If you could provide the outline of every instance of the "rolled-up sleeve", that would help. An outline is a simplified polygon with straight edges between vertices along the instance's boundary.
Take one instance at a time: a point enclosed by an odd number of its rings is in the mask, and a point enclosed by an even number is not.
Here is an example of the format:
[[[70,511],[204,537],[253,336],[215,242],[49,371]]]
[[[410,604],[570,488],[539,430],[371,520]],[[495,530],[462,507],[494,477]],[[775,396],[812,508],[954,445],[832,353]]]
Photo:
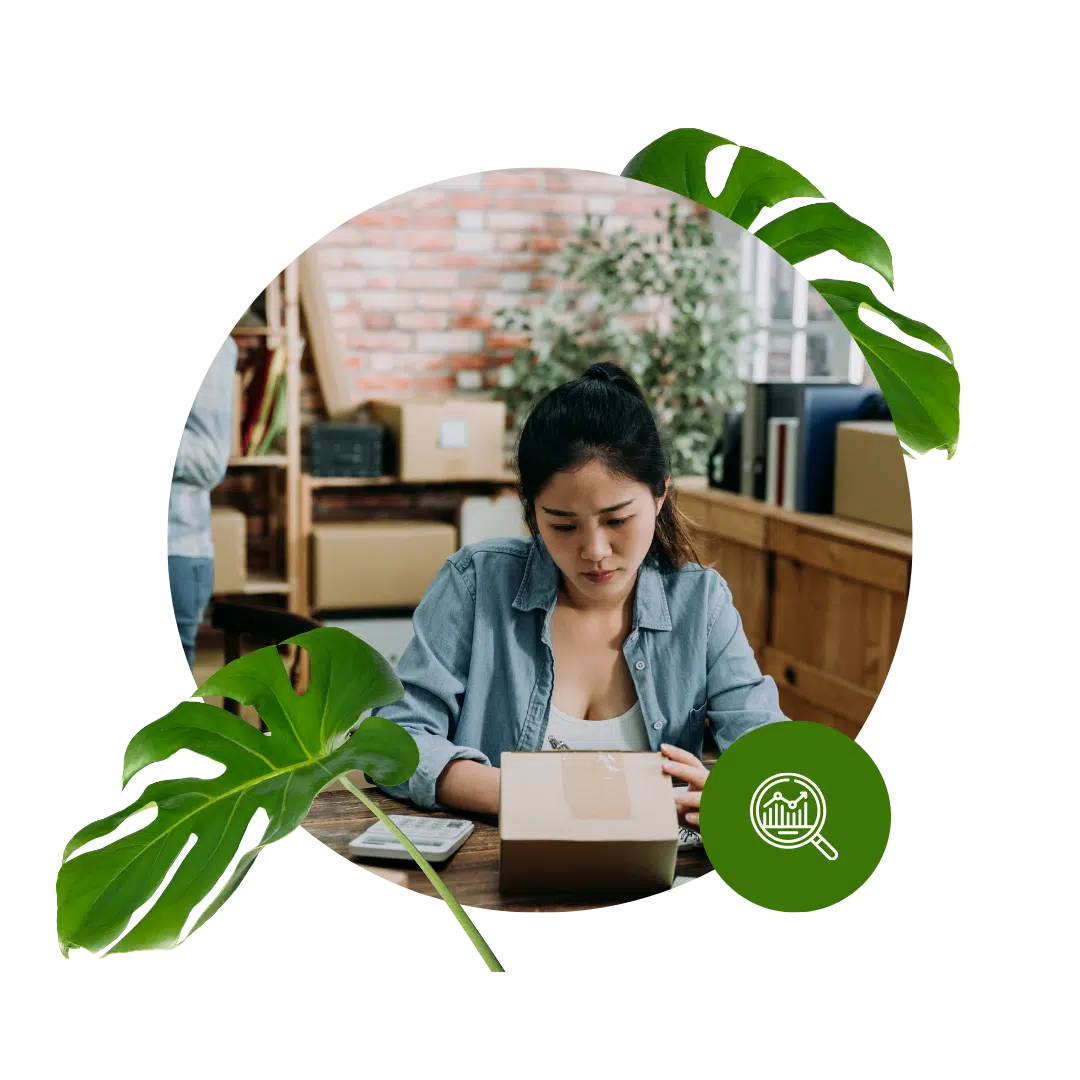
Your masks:
[[[187,419],[174,466],[173,479],[209,491],[220,483],[225,474],[231,449],[232,437],[234,382],[238,352],[236,344],[231,337],[222,344],[201,384]]]
[[[419,764],[413,776],[403,784],[393,787],[380,786],[389,794],[408,799],[424,808],[444,809],[435,798],[436,781],[450,762],[465,759],[491,764],[480,750],[456,745],[454,739],[470,669],[475,601],[475,571],[471,562],[460,568],[452,558],[444,564],[422,599],[413,616],[413,638],[397,666],[397,675],[405,691],[402,700],[378,710],[379,715],[397,723],[415,739],[419,752]]]
[[[708,575],[710,598],[710,619],[707,643],[707,714],[710,727],[720,750],[726,750],[739,736],[759,726],[787,719],[780,710],[778,691],[772,678],[761,673],[727,585],[714,571]]]

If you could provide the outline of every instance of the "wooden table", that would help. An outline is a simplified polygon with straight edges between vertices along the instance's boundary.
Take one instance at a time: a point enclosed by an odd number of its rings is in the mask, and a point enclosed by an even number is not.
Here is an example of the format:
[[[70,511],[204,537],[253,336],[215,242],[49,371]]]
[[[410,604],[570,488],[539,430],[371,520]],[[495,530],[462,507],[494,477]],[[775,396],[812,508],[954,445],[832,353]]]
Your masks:
[[[613,895],[559,894],[539,896],[507,896],[499,892],[499,836],[497,822],[492,818],[461,813],[447,814],[418,809],[374,789],[365,792],[380,808],[389,813],[420,814],[447,817],[468,818],[475,823],[474,831],[463,846],[447,863],[435,869],[460,903],[476,907],[518,911],[565,911],[608,906],[639,898],[641,893]],[[436,897],[437,893],[415,864],[388,860],[354,859],[348,851],[348,843],[377,819],[354,795],[345,790],[327,790],[317,796],[303,825],[313,835],[335,851],[357,863],[415,891]],[[678,852],[676,877],[699,877],[713,871],[703,848]]]

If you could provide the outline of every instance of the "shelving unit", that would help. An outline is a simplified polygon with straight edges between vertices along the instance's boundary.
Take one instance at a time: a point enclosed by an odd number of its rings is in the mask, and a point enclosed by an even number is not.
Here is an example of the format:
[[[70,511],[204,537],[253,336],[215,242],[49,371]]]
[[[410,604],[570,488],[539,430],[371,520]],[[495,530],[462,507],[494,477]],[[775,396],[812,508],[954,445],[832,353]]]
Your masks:
[[[515,489],[516,477],[511,473],[505,473],[486,479],[462,481],[429,481],[414,483],[392,476],[369,478],[319,477],[304,473],[300,475],[299,521],[296,565],[298,578],[296,607],[292,610],[309,617],[312,613],[310,584],[311,576],[310,558],[313,517],[314,492],[321,489],[383,489],[396,488],[405,490],[418,488],[481,489],[490,494],[498,494],[503,489]]]
[[[267,325],[263,327],[234,327],[233,339],[266,339],[267,348],[274,350],[284,343],[286,348],[286,392],[287,420],[284,452],[257,456],[234,456],[229,459],[229,470],[255,469],[267,474],[264,481],[268,486],[268,529],[272,553],[278,555],[278,565],[270,571],[249,572],[245,595],[282,597],[288,610],[296,610],[299,602],[299,502],[301,486],[300,471],[300,374],[301,354],[298,265],[293,261],[265,289]]]

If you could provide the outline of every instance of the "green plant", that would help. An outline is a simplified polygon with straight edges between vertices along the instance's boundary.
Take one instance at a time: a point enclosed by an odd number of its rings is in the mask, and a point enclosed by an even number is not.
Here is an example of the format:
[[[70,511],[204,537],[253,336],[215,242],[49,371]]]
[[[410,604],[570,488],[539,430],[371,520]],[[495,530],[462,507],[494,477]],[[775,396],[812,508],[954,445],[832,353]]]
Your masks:
[[[260,649],[225,665],[196,691],[196,696],[223,696],[255,708],[270,731],[266,735],[225,709],[188,700],[136,733],[125,751],[123,786],[142,769],[185,748],[225,765],[225,772],[213,779],[184,778],[152,783],[131,805],[80,830],[66,846],[56,885],[58,942],[65,957],[73,947],[108,953],[174,947],[195,908],[214,889],[233,860],[253,815],[261,807],[270,819],[258,845],[240,857],[231,876],[194,923],[191,933],[211,917],[239,885],[262,849],[301,825],[315,796],[337,777],[392,831],[433,883],[492,970],[503,968],[444,884],[392,821],[343,774],[359,769],[388,786],[405,782],[416,769],[419,754],[413,738],[397,724],[374,715],[356,723],[364,711],[400,700],[404,691],[387,660],[348,631],[323,626],[287,641],[308,651],[312,674],[306,694],[295,693],[275,647]],[[158,812],[147,825],[102,847],[77,855],[75,851],[112,832],[133,815],[153,806]],[[196,840],[157,899],[131,930],[127,928],[135,912],[150,901],[192,836]]]
[[[948,342],[931,327],[902,315],[880,302],[866,285],[842,280],[823,279],[810,282],[837,314],[860,347],[888,403],[902,443],[918,454],[944,447],[951,459],[957,446],[959,430],[959,381]],[[722,191],[713,197],[706,183],[705,165],[708,154],[717,146],[737,144],[699,129],[683,128],[668,132],[636,154],[621,173],[687,197],[749,229],[761,210],[792,198],[824,198],[814,185],[785,163],[746,146],[740,147]],[[892,254],[883,238],[868,226],[850,216],[834,203],[822,202],[791,210],[758,229],[754,234],[793,265],[830,249],[873,269],[893,288]],[[922,351],[868,326],[858,314],[864,307],[885,316],[902,332],[939,349],[943,357]]]
[[[537,311],[522,307],[500,310],[495,314],[500,328],[523,335],[529,343],[518,348],[511,364],[502,369],[502,393],[517,434],[533,405],[552,388],[579,375],[593,362],[612,358],[638,379],[661,425],[674,475],[704,475],[723,409],[740,400],[742,388],[738,375],[739,316],[743,314],[732,261],[718,250],[708,223],[672,202],[662,233],[644,234],[629,226],[617,231],[604,230],[603,220],[590,217],[564,247],[558,285],[545,307]]]

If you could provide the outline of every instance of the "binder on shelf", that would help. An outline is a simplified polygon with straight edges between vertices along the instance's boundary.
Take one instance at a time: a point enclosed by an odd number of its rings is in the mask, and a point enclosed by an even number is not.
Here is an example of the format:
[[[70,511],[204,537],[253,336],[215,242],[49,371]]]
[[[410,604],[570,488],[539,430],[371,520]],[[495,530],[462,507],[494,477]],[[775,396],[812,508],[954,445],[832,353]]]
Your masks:
[[[863,408],[877,393],[875,389],[844,383],[799,383],[787,382],[747,383],[742,428],[740,492],[760,500],[767,500],[769,487],[769,437],[771,420],[786,418],[797,422],[792,434],[791,508],[802,512],[827,514],[833,512],[836,433],[837,424],[858,418]]]
[[[765,502],[787,509],[795,509],[798,460],[797,440],[799,425],[798,419],[793,417],[773,417],[768,420],[767,470]]]

